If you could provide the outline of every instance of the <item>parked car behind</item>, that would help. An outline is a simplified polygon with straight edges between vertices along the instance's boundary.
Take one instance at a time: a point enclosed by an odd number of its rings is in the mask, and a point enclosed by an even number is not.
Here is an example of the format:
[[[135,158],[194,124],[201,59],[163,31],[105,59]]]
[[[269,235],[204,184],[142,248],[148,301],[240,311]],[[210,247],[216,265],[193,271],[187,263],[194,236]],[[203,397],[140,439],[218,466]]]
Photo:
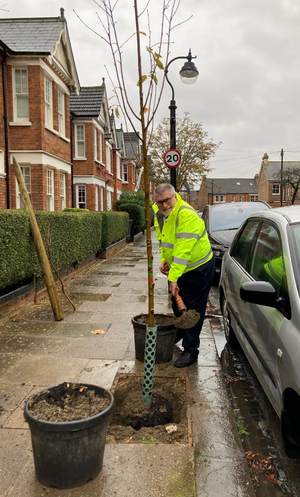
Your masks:
[[[238,229],[243,222],[250,214],[259,210],[268,209],[272,208],[268,204],[262,201],[257,201],[255,202],[250,202],[228,203],[213,205],[206,205],[203,212],[202,219],[204,220],[206,228],[215,257],[215,270],[216,276],[220,276],[223,255],[228,249]]]
[[[223,315],[225,334],[229,344],[241,346],[252,368],[281,421],[282,436],[287,456],[300,459],[300,242],[300,206],[291,206],[257,212],[249,216],[238,231],[228,252],[224,255],[220,280],[220,302]]]

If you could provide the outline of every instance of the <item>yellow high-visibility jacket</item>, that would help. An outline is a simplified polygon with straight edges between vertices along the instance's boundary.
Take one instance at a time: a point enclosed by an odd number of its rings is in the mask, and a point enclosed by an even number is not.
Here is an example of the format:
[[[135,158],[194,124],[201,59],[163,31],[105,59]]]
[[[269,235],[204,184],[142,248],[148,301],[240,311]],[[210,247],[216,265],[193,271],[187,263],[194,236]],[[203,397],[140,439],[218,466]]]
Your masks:
[[[195,210],[176,193],[177,202],[174,208],[168,217],[164,219],[155,203],[153,209],[155,213],[154,225],[156,230],[156,234],[159,244],[159,248],[161,255],[161,262],[167,262],[170,268],[168,276],[168,280],[175,283],[181,275],[192,270],[210,260],[213,256],[210,244],[203,220],[198,215]]]

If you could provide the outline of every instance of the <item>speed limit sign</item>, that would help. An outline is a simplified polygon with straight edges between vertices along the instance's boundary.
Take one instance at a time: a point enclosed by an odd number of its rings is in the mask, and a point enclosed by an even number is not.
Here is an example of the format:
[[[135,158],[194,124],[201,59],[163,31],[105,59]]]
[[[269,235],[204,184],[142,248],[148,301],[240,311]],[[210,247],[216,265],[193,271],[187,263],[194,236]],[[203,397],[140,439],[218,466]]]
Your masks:
[[[175,149],[169,149],[164,155],[164,162],[168,167],[173,168],[177,167],[181,162],[181,155],[179,151]]]

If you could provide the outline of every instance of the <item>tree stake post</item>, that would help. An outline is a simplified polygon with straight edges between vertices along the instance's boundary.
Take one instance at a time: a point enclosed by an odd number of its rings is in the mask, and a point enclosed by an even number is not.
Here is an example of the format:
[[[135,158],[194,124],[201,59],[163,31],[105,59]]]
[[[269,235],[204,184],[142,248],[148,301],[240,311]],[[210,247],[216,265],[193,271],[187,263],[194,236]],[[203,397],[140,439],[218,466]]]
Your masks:
[[[21,196],[25,207],[29,215],[31,230],[41,268],[45,284],[56,322],[62,320],[64,316],[61,304],[51,269],[41,235],[36,218],[31,202],[26,186],[21,170],[20,166],[13,156],[13,162],[15,173],[19,186]]]

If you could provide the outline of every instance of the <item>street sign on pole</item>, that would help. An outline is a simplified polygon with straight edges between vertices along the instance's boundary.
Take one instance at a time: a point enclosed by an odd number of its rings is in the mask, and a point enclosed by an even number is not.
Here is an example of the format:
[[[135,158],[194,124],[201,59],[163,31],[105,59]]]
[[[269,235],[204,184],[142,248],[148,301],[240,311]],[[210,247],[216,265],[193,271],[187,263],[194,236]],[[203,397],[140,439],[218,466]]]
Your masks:
[[[175,149],[169,149],[164,155],[164,163],[170,168],[174,168],[178,166],[181,162],[181,155],[179,151]]]

